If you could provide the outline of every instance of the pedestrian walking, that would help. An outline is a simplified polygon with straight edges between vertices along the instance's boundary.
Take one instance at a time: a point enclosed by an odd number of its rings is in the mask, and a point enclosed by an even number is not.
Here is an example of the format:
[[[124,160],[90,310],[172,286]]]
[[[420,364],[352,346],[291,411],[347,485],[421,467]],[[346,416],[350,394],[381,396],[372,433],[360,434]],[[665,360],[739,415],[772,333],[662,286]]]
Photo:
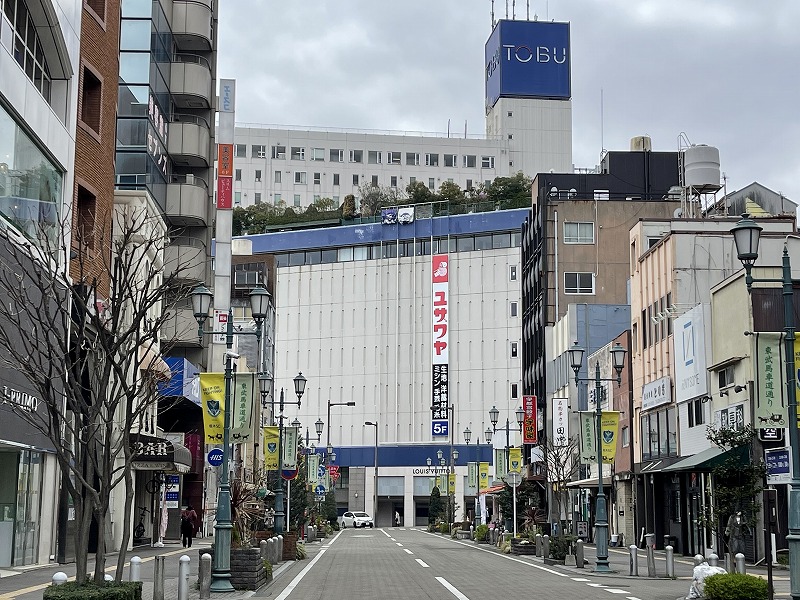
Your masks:
[[[181,513],[181,521],[180,526],[183,548],[192,547],[192,540],[197,529],[197,525],[198,517],[191,504],[187,504],[185,509]]]
[[[400,526],[400,516],[399,511],[395,511],[395,526],[398,527]]]

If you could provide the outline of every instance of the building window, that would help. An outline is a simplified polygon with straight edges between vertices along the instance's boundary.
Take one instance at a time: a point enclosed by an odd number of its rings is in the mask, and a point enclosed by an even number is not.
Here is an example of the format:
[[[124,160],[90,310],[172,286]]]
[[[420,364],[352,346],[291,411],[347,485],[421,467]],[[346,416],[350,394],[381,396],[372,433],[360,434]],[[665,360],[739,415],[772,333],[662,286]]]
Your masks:
[[[349,162],[354,163],[363,163],[363,150],[350,150],[349,155]]]
[[[295,172],[295,176],[294,180],[295,184],[306,184],[307,182],[307,172]]]
[[[517,317],[518,315],[518,303],[516,302],[511,302],[510,305],[510,316],[513,317]]]
[[[234,176],[235,181],[241,181],[242,177],[242,169],[235,169],[235,178]]]
[[[463,158],[463,166],[467,168],[475,168],[476,166],[476,155],[464,155]]]
[[[324,148],[312,148],[311,159],[315,161],[324,161]]]
[[[622,447],[628,447],[630,443],[630,434],[628,425],[621,428],[621,437]]]
[[[235,147],[235,157],[240,158],[245,158],[247,157],[246,152],[246,144],[236,144]]]
[[[513,399],[517,399],[518,397],[518,384],[516,383],[512,383],[511,386],[511,398]]]
[[[420,162],[420,158],[419,153],[415,153],[407,152],[406,155],[406,165],[411,166],[419,166]]]
[[[241,192],[238,191],[234,193],[234,201],[235,205],[241,205]]]
[[[274,173],[274,183],[280,184],[282,181],[282,172],[278,170],[277,169]]]
[[[92,10],[95,14],[101,21],[105,21],[106,4],[106,0],[84,0],[85,5]]]
[[[95,227],[97,219],[96,210],[96,199],[95,195],[79,185],[77,196],[77,228],[76,237],[81,249],[89,251],[93,250],[95,246]]]
[[[465,188],[468,192],[469,191],[473,189],[473,180],[471,179],[467,179]]]
[[[439,155],[435,154],[425,153],[425,162],[426,166],[433,166],[435,167],[439,165]]]
[[[260,183],[262,178],[262,171],[260,170],[255,170],[255,181],[256,183]]]
[[[564,294],[594,294],[594,274],[589,272],[579,273],[572,272],[574,273],[564,273]]]
[[[371,185],[374,187],[378,187],[378,177],[377,175],[373,175],[372,177],[371,175]]]
[[[316,204],[320,202],[321,196],[316,194],[313,197],[313,203]]]
[[[255,204],[261,204],[262,200],[262,194],[259,192],[255,192],[254,196],[255,198]]]
[[[32,19],[27,9],[27,4],[23,1],[4,0],[0,2],[0,14],[4,12],[7,20],[0,18],[0,43],[6,47],[45,99],[49,104],[51,93],[51,78],[44,57],[42,45]]]
[[[368,151],[368,164],[381,164],[382,160],[382,152],[378,151]]]
[[[510,281],[516,281],[517,279],[517,266],[510,266]]]
[[[388,164],[395,165],[401,165],[401,152],[388,152]]]
[[[510,347],[510,358],[517,358],[518,356],[518,343],[516,342],[511,342]]]
[[[444,167],[457,167],[457,155],[453,154],[444,154]]]
[[[494,169],[495,167],[495,157],[493,156],[482,156],[482,168]]]
[[[338,207],[340,204],[340,198],[338,195],[334,195],[332,198],[334,202],[336,207]]]
[[[336,174],[333,174],[333,185],[335,186],[339,186],[340,184],[340,176],[338,173],[334,173]]]
[[[413,177],[409,177],[409,185],[412,185],[416,183],[417,182],[417,178],[412,176]]]
[[[721,390],[727,387],[734,385],[734,365],[729,365],[723,369],[718,372],[718,388]]]
[[[429,178],[428,181],[428,187],[430,190],[434,190],[435,188],[435,178]]]
[[[286,153],[286,147],[281,145],[271,146],[271,155],[272,159],[285,159]]]
[[[321,183],[321,173],[319,172],[315,172],[314,175],[314,184],[316,185],[320,185]]]
[[[703,407],[703,403],[701,399],[690,400],[687,404],[688,420],[688,426],[691,428],[705,424],[705,417]]]
[[[262,145],[252,145],[251,150],[252,154],[250,155],[254,158],[265,159],[266,157],[266,146]]]
[[[273,203],[276,204],[280,203],[282,201],[281,194],[279,193],[275,193],[273,196]]]
[[[397,176],[391,176],[390,179],[390,186],[393,188],[397,188],[397,184],[398,180]]]
[[[102,105],[102,83],[99,77],[90,69],[84,65],[82,72],[81,105],[81,121],[95,132],[99,134],[100,130]]]
[[[305,147],[292,147],[291,150],[291,156],[290,154],[292,160],[305,160]]]
[[[294,206],[296,207],[300,207],[301,205],[301,198],[300,194],[294,194]]]
[[[508,140],[513,140],[513,134],[509,133],[507,137],[508,137]]]
[[[344,162],[344,149],[331,149],[329,153],[329,158],[330,162],[340,162],[338,163]]]
[[[353,174],[352,179],[352,184],[355,186],[359,185],[359,175],[357,174]]]
[[[594,223],[590,222],[564,222],[564,244],[594,244]]]

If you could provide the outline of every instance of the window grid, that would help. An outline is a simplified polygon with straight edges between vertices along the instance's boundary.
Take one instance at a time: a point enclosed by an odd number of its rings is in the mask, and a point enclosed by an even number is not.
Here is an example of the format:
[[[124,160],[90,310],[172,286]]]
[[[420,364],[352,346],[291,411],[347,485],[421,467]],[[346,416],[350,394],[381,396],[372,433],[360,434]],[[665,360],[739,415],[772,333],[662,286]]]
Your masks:
[[[564,244],[594,244],[594,222],[564,222]]]
[[[571,273],[564,273],[564,294],[594,294],[594,274],[590,272],[579,273],[573,272]]]

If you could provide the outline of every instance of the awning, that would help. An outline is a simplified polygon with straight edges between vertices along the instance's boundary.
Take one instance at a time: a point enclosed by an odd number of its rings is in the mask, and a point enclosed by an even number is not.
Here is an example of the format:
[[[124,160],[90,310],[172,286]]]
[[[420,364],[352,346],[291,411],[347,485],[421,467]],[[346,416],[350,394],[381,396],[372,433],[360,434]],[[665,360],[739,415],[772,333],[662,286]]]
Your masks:
[[[596,477],[574,481],[568,482],[565,487],[572,488],[598,488],[598,481]],[[603,487],[611,487],[611,477],[605,477],[605,475],[602,479]]]
[[[687,471],[709,471],[729,460],[733,461],[737,464],[744,464],[747,460],[747,454],[748,450],[747,446],[741,446],[728,451],[724,451],[716,447],[709,448],[689,457],[683,459],[663,469],[664,472]]]
[[[139,369],[150,374],[158,381],[169,381],[172,376],[171,369],[151,343],[147,345],[143,345],[139,347]]]
[[[480,491],[481,496],[482,495],[491,494],[499,492],[504,489],[505,485],[496,485]]]
[[[166,439],[140,434],[132,434],[130,440],[131,448],[133,455],[132,468],[136,470],[144,470],[161,471],[169,473],[187,473],[192,467],[192,455],[188,448],[180,444],[174,443]]]

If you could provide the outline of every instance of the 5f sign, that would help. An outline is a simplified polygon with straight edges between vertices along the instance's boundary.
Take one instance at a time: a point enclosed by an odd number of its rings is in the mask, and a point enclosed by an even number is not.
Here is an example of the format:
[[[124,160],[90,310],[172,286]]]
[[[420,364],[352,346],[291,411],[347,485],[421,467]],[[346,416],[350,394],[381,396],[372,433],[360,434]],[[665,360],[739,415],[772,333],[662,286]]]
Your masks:
[[[432,436],[448,436],[449,432],[448,421],[444,420],[433,420],[432,423]]]

